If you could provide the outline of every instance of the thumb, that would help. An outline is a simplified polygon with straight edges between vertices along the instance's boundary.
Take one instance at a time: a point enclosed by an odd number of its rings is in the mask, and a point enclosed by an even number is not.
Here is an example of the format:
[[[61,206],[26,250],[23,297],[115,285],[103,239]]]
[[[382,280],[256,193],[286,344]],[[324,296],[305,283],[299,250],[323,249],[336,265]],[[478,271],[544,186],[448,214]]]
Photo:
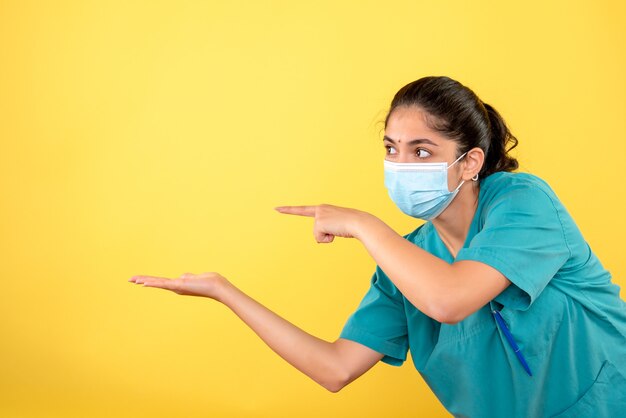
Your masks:
[[[315,235],[316,241],[319,243],[329,243],[333,242],[334,238],[334,235],[322,232],[316,232]]]

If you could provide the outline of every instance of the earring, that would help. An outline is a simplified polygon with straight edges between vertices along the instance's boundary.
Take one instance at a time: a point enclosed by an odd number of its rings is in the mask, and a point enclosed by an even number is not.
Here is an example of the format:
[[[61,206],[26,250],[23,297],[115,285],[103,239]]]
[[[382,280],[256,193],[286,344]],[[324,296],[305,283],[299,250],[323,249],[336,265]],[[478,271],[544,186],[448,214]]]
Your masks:
[[[476,175],[472,177],[472,179],[475,183],[478,179],[478,174],[476,174]]]

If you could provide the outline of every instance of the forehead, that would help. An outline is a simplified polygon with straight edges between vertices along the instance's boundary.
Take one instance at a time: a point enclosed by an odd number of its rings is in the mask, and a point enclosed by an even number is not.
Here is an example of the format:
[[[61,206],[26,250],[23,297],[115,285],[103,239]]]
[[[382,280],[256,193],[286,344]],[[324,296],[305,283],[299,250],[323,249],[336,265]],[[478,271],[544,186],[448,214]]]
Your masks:
[[[430,128],[427,122],[428,114],[421,108],[414,106],[400,106],[393,110],[389,116],[385,130],[385,136],[400,144],[404,144],[415,139],[427,139],[443,147],[452,147],[456,148],[456,144],[441,133]]]
[[[416,134],[422,134],[428,136],[439,134],[428,127],[427,120],[427,113],[421,109],[415,106],[401,106],[394,109],[389,116],[385,130],[385,134],[395,140],[402,140],[402,142],[411,139]]]

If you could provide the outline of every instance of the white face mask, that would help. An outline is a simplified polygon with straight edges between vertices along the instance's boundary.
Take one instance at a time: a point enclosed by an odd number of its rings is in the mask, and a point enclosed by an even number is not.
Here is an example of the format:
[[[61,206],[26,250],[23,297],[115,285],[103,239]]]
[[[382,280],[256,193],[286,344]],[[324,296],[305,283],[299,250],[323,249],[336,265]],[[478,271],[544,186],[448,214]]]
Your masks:
[[[436,163],[396,163],[384,160],[385,185],[392,200],[406,214],[413,217],[426,220],[434,219],[445,210],[457,194],[464,181],[464,179],[453,192],[448,190],[448,170],[468,153],[464,153],[449,166],[446,162]]]

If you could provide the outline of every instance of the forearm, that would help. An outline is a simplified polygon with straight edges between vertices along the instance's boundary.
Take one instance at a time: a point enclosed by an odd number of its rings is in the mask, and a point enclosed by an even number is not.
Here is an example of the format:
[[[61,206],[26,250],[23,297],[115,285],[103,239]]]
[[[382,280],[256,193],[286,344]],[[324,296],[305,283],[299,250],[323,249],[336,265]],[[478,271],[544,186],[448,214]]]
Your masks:
[[[361,224],[360,231],[357,237],[378,265],[407,299],[417,308],[425,314],[444,323],[455,297],[460,293],[458,288],[459,282],[454,280],[454,267],[440,258],[436,257],[403,238],[378,218],[368,216]]]
[[[334,392],[339,390],[349,378],[342,369],[334,344],[326,341],[307,333],[281,317],[247,295],[229,282],[225,282],[221,287],[219,301],[225,304],[241,319],[275,352],[293,366],[327,389]]]

